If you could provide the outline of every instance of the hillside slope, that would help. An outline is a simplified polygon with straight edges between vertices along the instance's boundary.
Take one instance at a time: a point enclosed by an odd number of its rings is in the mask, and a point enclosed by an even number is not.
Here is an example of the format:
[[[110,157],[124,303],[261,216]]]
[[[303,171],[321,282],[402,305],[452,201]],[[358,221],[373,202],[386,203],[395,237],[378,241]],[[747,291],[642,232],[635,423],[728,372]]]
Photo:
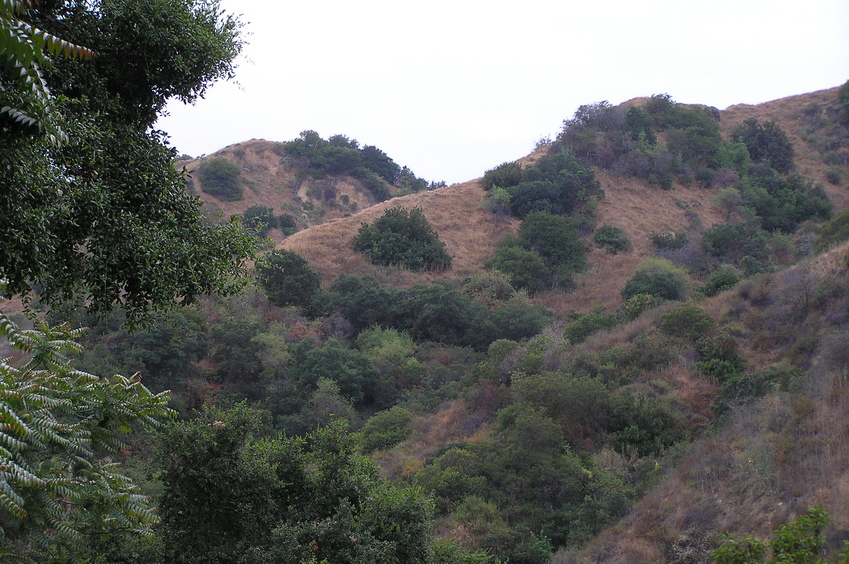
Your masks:
[[[285,143],[256,139],[229,146],[205,157],[179,160],[176,166],[185,168],[190,176],[189,188],[202,200],[207,215],[214,217],[219,214],[228,217],[235,214],[242,214],[251,206],[264,206],[273,209],[275,214],[287,213],[293,216],[301,228],[349,215],[378,203],[375,197],[359,180],[347,175],[335,175],[317,178],[303,169],[292,165],[284,149]],[[243,189],[243,196],[235,201],[225,201],[204,191],[204,187],[197,170],[206,162],[213,159],[223,159],[238,166],[239,182]],[[280,241],[284,237],[279,229],[272,229],[269,235],[273,240]],[[390,194],[397,194],[400,190],[396,187],[389,187]]]
[[[630,253],[611,255],[594,247],[589,256],[590,269],[578,276],[578,288],[570,294],[540,294],[535,300],[560,314],[573,310],[587,311],[598,301],[615,308],[621,302],[620,291],[638,263],[646,256],[653,254],[651,235],[662,231],[683,232],[705,228],[724,220],[725,213],[710,202],[714,192],[693,184],[686,186],[676,182],[672,190],[661,190],[638,179],[619,176],[596,169],[596,175],[605,194],[598,207],[598,225],[611,224],[622,228],[633,243],[634,250]],[[398,205],[406,207],[419,206],[434,225],[454,257],[454,267],[440,276],[458,279],[481,270],[483,261],[492,255],[498,242],[504,234],[515,230],[517,224],[510,220],[498,221],[482,209],[483,192],[478,179],[463,184],[393,200],[334,221],[330,224],[304,231],[280,243],[281,247],[299,252],[328,279],[341,273],[371,273],[384,280],[404,285],[432,279],[435,275],[425,273],[415,274],[371,267],[365,260],[350,250],[350,242],[362,222],[372,221],[387,207]],[[836,105],[837,88],[791,97],[755,106],[737,105],[720,112],[720,127],[724,137],[748,118],[776,121],[786,132],[794,145],[798,172],[821,182],[838,211],[849,205],[849,193],[844,186],[835,186],[825,181],[828,165],[824,162],[822,154],[810,143],[817,138],[806,133],[810,128],[812,107],[819,107],[822,113]],[[538,152],[519,160],[525,164],[534,162],[542,153]],[[849,169],[848,162],[843,167],[845,178]],[[640,100],[624,103],[629,106]]]
[[[678,454],[679,460],[621,523],[607,529],[581,550],[562,551],[552,560],[556,564],[671,562],[713,562],[707,555],[722,531],[768,539],[773,530],[816,505],[824,507],[832,520],[826,532],[828,550],[837,551],[849,537],[849,426],[844,415],[849,406],[849,394],[845,320],[849,303],[849,279],[845,259],[849,245],[845,244],[809,259],[782,273],[760,277],[703,304],[719,319],[738,324],[738,343],[749,361],[746,372],[750,374],[801,365],[786,382],[773,384],[772,391],[756,401],[737,401],[718,428]],[[799,299],[804,287],[820,289],[818,301],[805,303]]]

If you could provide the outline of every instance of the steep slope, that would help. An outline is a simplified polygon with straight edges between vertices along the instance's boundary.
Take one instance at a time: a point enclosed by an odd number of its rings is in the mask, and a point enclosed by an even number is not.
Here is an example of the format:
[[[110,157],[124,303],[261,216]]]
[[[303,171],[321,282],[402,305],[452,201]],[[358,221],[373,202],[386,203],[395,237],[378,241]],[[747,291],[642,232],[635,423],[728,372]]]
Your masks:
[[[631,253],[612,255],[594,247],[589,256],[590,269],[578,277],[578,288],[570,294],[544,293],[535,299],[561,315],[571,310],[586,311],[599,301],[613,308],[621,302],[620,291],[638,263],[646,256],[653,254],[651,235],[663,231],[684,232],[706,228],[725,219],[725,213],[710,202],[715,192],[693,184],[686,186],[676,182],[671,190],[665,191],[634,178],[619,176],[597,169],[596,174],[606,195],[598,205],[598,225],[611,224],[622,228],[633,243],[634,249]],[[459,185],[394,200],[334,221],[330,225],[310,229],[284,241],[281,246],[301,253],[328,278],[341,273],[370,273],[402,285],[434,278],[433,274],[415,274],[374,268],[350,250],[350,241],[361,223],[371,221],[389,205],[420,206],[455,256],[454,268],[439,276],[460,278],[481,270],[483,261],[491,256],[503,234],[516,230],[516,224],[510,220],[497,221],[480,206],[484,196],[479,179]],[[821,153],[811,144],[817,140],[810,132],[812,108],[818,107],[820,112],[835,112],[837,87],[754,106],[739,105],[720,112],[720,127],[725,137],[748,118],[776,121],[788,134],[794,145],[798,172],[822,182],[837,211],[849,205],[849,194],[844,186],[836,186],[825,181],[828,168]],[[533,162],[542,154],[538,152],[519,160],[525,164]],[[628,107],[646,99],[636,99],[625,103]],[[844,178],[849,167],[843,166]]]
[[[437,277],[460,279],[481,270],[483,261],[492,256],[499,240],[504,234],[514,231],[519,222],[514,219],[499,219],[480,206],[484,193],[477,180],[428,192],[399,197],[373,206],[347,218],[338,219],[295,234],[282,242],[281,247],[298,252],[327,277],[345,273],[371,274],[387,282],[404,286],[417,282],[430,281]],[[369,264],[363,255],[353,252],[350,247],[352,239],[363,222],[371,222],[389,208],[398,206],[406,208],[420,207],[447,247],[448,253],[454,256],[452,268],[445,273],[415,273],[399,269],[376,267]]]
[[[849,409],[845,321],[847,313],[849,273],[844,259],[849,245],[843,244],[781,273],[762,276],[705,304],[719,318],[738,325],[739,343],[749,361],[747,374],[775,367],[801,366],[783,382],[773,383],[773,391],[753,402],[738,401],[727,415],[722,425],[680,454],[680,460],[622,522],[606,530],[582,550],[560,552],[552,561],[557,564],[578,563],[707,562],[709,551],[723,531],[767,539],[772,531],[817,504],[827,509],[832,521],[826,532],[829,550],[836,551],[849,537],[849,440],[849,426],[843,414]],[[816,289],[819,299],[806,302],[803,292]]]

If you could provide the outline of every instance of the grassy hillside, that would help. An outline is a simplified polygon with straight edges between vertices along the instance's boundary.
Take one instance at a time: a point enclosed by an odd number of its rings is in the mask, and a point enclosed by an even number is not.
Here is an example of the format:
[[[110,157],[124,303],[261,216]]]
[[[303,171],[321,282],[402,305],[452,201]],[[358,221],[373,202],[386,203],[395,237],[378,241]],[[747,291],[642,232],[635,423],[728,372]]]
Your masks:
[[[592,249],[589,257],[591,268],[579,276],[578,289],[568,294],[558,293],[538,296],[538,302],[561,314],[574,310],[586,312],[598,301],[614,307],[621,303],[619,292],[642,258],[654,253],[650,235],[668,230],[677,233],[697,231],[725,220],[725,212],[710,201],[716,192],[695,184],[685,185],[676,181],[672,190],[660,190],[641,179],[621,176],[604,170],[595,170],[605,195],[598,205],[598,225],[611,224],[622,228],[633,243],[632,253],[612,255],[598,248]],[[361,256],[353,256],[344,242],[350,241],[362,222],[372,221],[388,206],[422,207],[455,258],[455,268],[439,276],[458,279],[482,270],[484,260],[493,254],[498,241],[506,234],[516,231],[517,222],[511,218],[499,220],[482,208],[483,192],[479,179],[429,193],[419,194],[393,200],[338,220],[329,225],[304,231],[280,243],[280,247],[298,251],[328,278],[343,273],[370,273],[399,284],[432,279],[432,274],[419,274],[371,268]],[[849,205],[849,193],[845,182],[835,186],[826,181],[826,171],[833,166],[825,163],[823,154],[815,148],[817,133],[810,133],[811,108],[819,104],[821,112],[836,111],[837,88],[783,99],[755,106],[741,105],[719,112],[720,130],[726,137],[748,118],[776,121],[788,134],[795,149],[796,169],[803,175],[821,182],[838,211]],[[518,160],[525,165],[535,162],[545,149]],[[844,179],[849,180],[849,160],[841,166]],[[645,102],[645,98],[627,102],[622,106],[627,107]]]

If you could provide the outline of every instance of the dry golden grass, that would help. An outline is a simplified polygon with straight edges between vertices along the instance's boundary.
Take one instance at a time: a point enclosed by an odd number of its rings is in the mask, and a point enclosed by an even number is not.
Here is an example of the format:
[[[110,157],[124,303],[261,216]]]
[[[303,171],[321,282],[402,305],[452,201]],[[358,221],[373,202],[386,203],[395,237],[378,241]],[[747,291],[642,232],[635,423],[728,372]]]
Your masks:
[[[460,279],[481,271],[483,262],[494,254],[497,244],[504,235],[517,229],[518,221],[513,219],[499,219],[480,206],[484,193],[477,180],[432,191],[414,194],[390,200],[363,210],[349,217],[335,220],[297,233],[286,239],[279,246],[299,253],[328,279],[343,273],[371,274],[384,281],[403,286],[419,282],[431,282],[437,278]],[[351,250],[351,242],[361,224],[375,221],[386,209],[399,206],[409,209],[420,206],[453,257],[452,267],[444,272],[434,273],[426,272],[416,273],[396,268],[378,267],[369,264],[364,256]]]
[[[342,217],[354,209],[364,209],[376,203],[372,195],[357,182],[347,178],[318,180],[308,177],[299,177],[295,170],[281,163],[281,157],[275,152],[283,144],[259,139],[254,139],[229,146],[207,157],[179,162],[177,166],[184,166],[192,176],[197,195],[205,205],[222,212],[225,217],[242,213],[251,206],[258,205],[273,208],[276,214],[287,212],[309,225]],[[221,201],[201,190],[201,182],[194,173],[205,158],[224,158],[241,166],[241,176],[244,193],[242,200],[231,202]],[[329,201],[317,196],[312,191],[333,186],[336,198]],[[302,212],[302,202],[310,202],[324,210],[321,214]],[[282,233],[275,228],[269,235],[276,243],[283,239]],[[340,205],[344,200],[348,204]]]
[[[480,271],[485,260],[492,256],[503,234],[517,230],[518,220],[498,220],[480,206],[484,193],[477,180],[461,184],[395,199],[372,206],[368,195],[353,183],[340,183],[336,189],[360,210],[347,217],[341,208],[328,207],[323,218],[310,218],[327,223],[314,226],[283,240],[278,231],[272,231],[272,237],[279,247],[297,251],[322,273],[325,283],[340,274],[371,274],[383,283],[404,286],[439,278],[460,279]],[[599,302],[614,308],[621,303],[620,291],[642,259],[653,253],[650,234],[664,230],[679,232],[691,229],[695,220],[703,228],[724,220],[724,213],[709,202],[712,192],[695,185],[685,186],[676,183],[673,190],[666,191],[635,180],[597,171],[597,175],[606,196],[598,205],[599,225],[610,224],[623,228],[635,248],[629,253],[612,255],[595,248],[589,254],[590,268],[577,277],[577,288],[569,294],[555,292],[538,295],[534,300],[562,317],[572,310],[586,312]],[[399,269],[372,266],[361,255],[351,250],[350,243],[362,223],[373,221],[387,208],[400,205],[406,208],[421,207],[454,258],[452,268],[443,273],[413,273]],[[200,193],[202,200],[215,202],[227,215],[242,212],[251,205],[265,205],[280,211],[292,208],[295,196],[305,199],[311,181],[306,181],[295,191],[296,179],[293,171],[282,166],[269,141],[251,140],[227,148],[215,154],[240,162],[248,185],[244,201],[225,203]],[[803,140],[803,109],[814,101],[823,105],[834,102],[837,88],[754,105],[735,105],[721,112],[720,126],[725,136],[749,118],[777,121],[794,142],[799,172],[822,181],[837,209],[849,206],[849,192],[843,187],[835,187],[824,182],[826,166],[820,155]],[[517,160],[526,165],[535,162],[545,151],[541,149]],[[642,104],[646,98],[635,98],[624,105]],[[191,161],[186,164],[191,169],[199,161]]]

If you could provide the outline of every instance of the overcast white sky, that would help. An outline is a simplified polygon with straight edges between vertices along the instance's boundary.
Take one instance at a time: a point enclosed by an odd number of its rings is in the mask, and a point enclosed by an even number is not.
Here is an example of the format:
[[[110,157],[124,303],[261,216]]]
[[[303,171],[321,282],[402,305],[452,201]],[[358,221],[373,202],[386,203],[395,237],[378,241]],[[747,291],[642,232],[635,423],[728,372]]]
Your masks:
[[[224,11],[241,15],[248,43],[238,64],[237,83],[219,83],[192,107],[173,102],[157,126],[168,132],[177,151],[195,156],[212,153],[231,144],[255,138],[287,142],[309,128],[326,137],[339,133],[377,147],[422,178],[453,183],[474,179],[496,165],[526,156],[541,137],[555,137],[564,119],[571,117],[579,105],[607,100],[614,104],[639,96],[668,93],[678,102],[707,104],[722,109],[737,103],[753,104],[841,85],[849,78],[849,0],[714,0],[709,2],[606,0],[576,2],[569,0],[428,0],[220,0]]]

